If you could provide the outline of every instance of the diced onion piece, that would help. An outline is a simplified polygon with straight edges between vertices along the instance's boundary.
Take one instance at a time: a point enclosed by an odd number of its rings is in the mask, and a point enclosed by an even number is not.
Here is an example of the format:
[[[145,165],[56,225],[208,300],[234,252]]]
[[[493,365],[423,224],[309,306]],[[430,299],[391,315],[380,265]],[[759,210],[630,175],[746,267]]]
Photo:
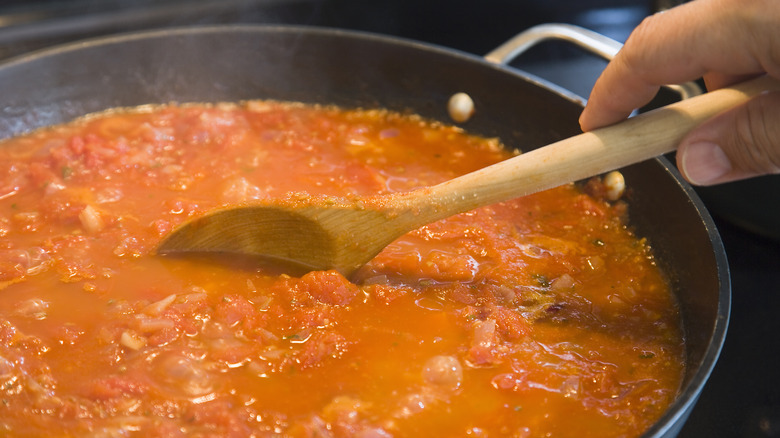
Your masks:
[[[151,318],[141,315],[136,315],[137,322],[137,326],[138,330],[144,333],[151,333],[166,329],[172,329],[176,326],[173,320],[166,318]]]
[[[108,187],[96,193],[96,202],[99,204],[112,203],[116,202],[120,200],[124,197],[122,190],[118,188]]]
[[[563,381],[560,388],[560,392],[564,397],[576,399],[581,391],[580,376],[570,376]]]
[[[474,332],[473,345],[483,347],[491,347],[495,342],[496,329],[497,325],[495,320],[490,319],[482,322],[478,322],[474,327]]]
[[[46,318],[49,302],[43,300],[38,298],[31,298],[18,303],[16,307],[16,314],[24,317],[42,320]]]
[[[196,397],[202,397],[210,394],[213,390],[214,384],[213,379],[202,363],[189,357],[172,353],[170,354],[163,354],[155,358],[152,364],[152,374],[156,380],[175,396]]]
[[[496,287],[491,289],[491,291],[496,298],[499,298],[502,302],[506,303],[510,303],[514,301],[516,297],[516,293],[513,288],[505,285],[499,285]]]
[[[0,271],[0,280],[10,280],[19,279],[26,275],[37,275],[49,269],[54,262],[46,250],[40,247],[32,247],[28,249],[9,249],[7,250],[0,248],[0,266],[4,267],[5,271]]]
[[[46,250],[40,247],[32,247],[27,250],[27,259],[28,263],[27,268],[27,275],[35,275],[45,271],[49,268],[52,263],[51,257]]]
[[[425,395],[421,394],[408,394],[402,402],[401,407],[397,415],[402,418],[409,417],[413,415],[417,414],[421,412],[425,409],[428,404],[428,399]]]
[[[155,316],[160,314],[165,311],[168,306],[173,303],[177,296],[176,294],[171,294],[162,299],[147,306],[143,309],[143,313],[148,315]]]
[[[604,187],[605,185],[607,199],[611,201],[615,201],[621,198],[625,191],[625,180],[621,172],[617,171],[612,171],[605,175],[603,179]]]
[[[57,182],[53,181],[46,185],[44,192],[45,196],[49,196],[54,194],[65,189],[65,185],[59,182]]]
[[[552,281],[551,286],[552,290],[559,290],[570,289],[575,286],[576,282],[572,276],[568,274],[563,274]]]
[[[88,204],[79,214],[79,218],[83,227],[89,233],[95,233],[99,232],[103,229],[105,225],[103,220],[100,215],[97,209]]]
[[[124,346],[133,350],[138,350],[144,347],[147,343],[147,339],[135,332],[130,330],[125,330],[120,337],[120,344]]]
[[[455,122],[460,123],[468,121],[474,113],[475,109],[473,100],[467,93],[460,92],[451,96],[448,102],[448,111],[450,116]]]
[[[365,409],[364,403],[360,400],[356,398],[342,395],[336,397],[327,405],[322,410],[322,415],[323,419],[329,422],[336,422],[340,419],[353,422],[357,421],[360,416]]]
[[[586,258],[586,262],[589,267],[593,270],[595,271],[600,269],[604,267],[605,263],[603,259],[601,257],[597,256],[590,256]]]

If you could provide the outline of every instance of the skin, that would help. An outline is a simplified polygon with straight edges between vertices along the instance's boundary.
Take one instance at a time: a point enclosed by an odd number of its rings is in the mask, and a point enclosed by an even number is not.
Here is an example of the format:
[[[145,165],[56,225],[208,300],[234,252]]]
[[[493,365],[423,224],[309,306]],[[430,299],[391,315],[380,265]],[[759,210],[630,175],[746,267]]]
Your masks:
[[[606,68],[596,83],[580,119],[582,130],[588,131],[623,120],[635,109],[649,102],[662,84],[677,83],[704,78],[707,89],[712,90],[763,74],[780,79],[780,0],[694,0],[688,3],[646,18],[630,35],[623,48]],[[677,164],[684,177],[693,184],[710,185],[768,174],[780,174],[780,92],[763,93],[742,106],[723,113],[702,124],[687,135],[678,147]]]

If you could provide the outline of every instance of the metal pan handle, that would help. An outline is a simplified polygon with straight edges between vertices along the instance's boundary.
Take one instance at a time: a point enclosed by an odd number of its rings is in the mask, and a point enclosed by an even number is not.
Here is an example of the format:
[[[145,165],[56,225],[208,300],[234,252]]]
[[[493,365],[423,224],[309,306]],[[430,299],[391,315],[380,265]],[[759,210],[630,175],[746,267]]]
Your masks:
[[[555,23],[534,26],[520,33],[484,56],[486,60],[492,63],[506,65],[518,56],[537,44],[549,40],[562,40],[576,45],[588,52],[609,61],[613,58],[622,47],[622,43],[593,31],[575,25]],[[701,88],[696,82],[687,82],[682,84],[672,84],[664,86],[679,94],[682,100],[704,93]]]

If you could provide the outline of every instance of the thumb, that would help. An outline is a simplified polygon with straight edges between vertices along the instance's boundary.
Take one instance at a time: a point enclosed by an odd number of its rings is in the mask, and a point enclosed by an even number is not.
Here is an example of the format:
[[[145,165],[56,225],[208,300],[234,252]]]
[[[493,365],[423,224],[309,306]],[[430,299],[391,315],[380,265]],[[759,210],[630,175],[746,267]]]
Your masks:
[[[738,107],[725,112],[703,123],[688,134],[679,145],[677,153],[677,164],[683,175],[690,183],[697,185],[711,185],[763,175],[780,173],[780,92],[769,92],[758,96]]]

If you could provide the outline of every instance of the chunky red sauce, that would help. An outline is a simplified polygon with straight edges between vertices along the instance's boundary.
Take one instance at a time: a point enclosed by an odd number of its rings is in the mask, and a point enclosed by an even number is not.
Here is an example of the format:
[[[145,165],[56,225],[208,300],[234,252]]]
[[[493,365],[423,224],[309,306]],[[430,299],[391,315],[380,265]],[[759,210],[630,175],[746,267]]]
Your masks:
[[[0,150],[0,433],[16,436],[298,436],[415,437],[432,436],[599,437],[639,435],[658,418],[677,394],[685,365],[679,311],[647,244],[627,229],[625,203],[605,201],[603,184],[596,179],[582,187],[571,185],[463,214],[425,227],[398,240],[349,280],[335,272],[312,272],[296,278],[250,261],[223,258],[153,256],[154,245],[177,224],[219,205],[298,192],[332,195],[388,193],[437,183],[508,157],[498,141],[469,136],[460,130],[394,114],[255,102],[244,105],[164,107],[99,115],[4,142]]]

